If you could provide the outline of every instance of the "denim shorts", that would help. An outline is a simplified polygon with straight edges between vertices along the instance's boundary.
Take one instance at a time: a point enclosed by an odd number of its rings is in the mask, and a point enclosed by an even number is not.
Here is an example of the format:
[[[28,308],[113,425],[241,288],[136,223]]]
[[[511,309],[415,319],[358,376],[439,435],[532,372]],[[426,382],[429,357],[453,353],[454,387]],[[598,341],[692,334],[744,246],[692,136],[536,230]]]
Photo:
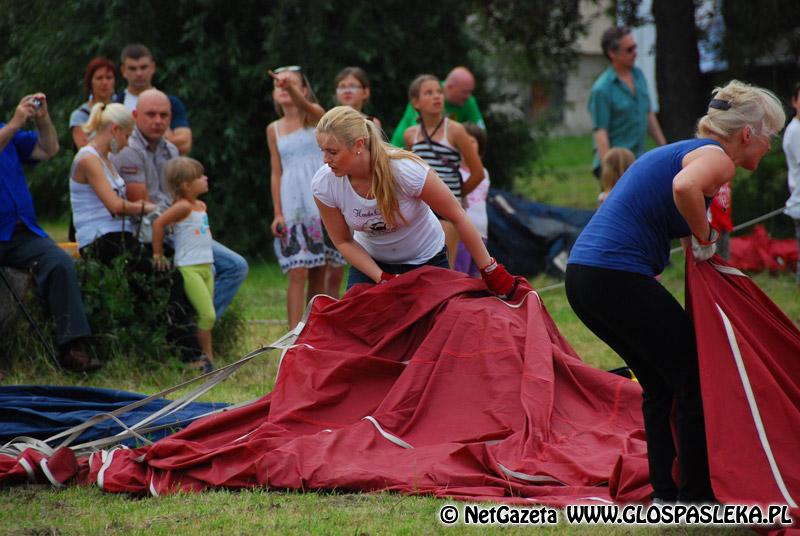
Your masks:
[[[392,264],[375,261],[378,266],[384,271],[391,274],[400,274],[408,272],[423,266],[434,266],[449,269],[449,265],[446,247],[441,250],[441,251],[425,262],[421,264]],[[353,285],[361,283],[375,283],[372,279],[360,272],[357,268],[350,266],[346,288],[350,289]]]

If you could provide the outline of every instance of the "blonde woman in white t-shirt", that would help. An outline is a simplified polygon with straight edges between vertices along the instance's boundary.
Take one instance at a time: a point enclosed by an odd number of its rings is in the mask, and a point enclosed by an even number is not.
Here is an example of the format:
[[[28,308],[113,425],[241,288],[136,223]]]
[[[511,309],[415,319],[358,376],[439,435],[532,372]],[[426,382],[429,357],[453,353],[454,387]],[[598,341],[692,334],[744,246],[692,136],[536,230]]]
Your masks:
[[[511,296],[516,280],[490,256],[479,234],[450,190],[431,168],[413,153],[396,149],[385,142],[380,129],[363,115],[349,107],[339,106],[327,112],[317,124],[317,140],[322,150],[325,164],[317,173],[312,182],[312,191],[328,233],[337,248],[351,265],[347,288],[357,283],[382,283],[423,265],[448,267],[443,232],[432,210],[453,223],[491,291],[500,296]]]

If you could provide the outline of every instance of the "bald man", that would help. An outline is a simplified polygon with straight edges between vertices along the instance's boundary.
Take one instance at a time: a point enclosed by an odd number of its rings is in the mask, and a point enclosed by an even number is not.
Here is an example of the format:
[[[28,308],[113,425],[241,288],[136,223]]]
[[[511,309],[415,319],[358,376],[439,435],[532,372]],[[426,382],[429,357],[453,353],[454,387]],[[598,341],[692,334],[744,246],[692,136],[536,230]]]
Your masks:
[[[173,195],[165,180],[164,168],[168,161],[179,156],[178,148],[166,139],[165,134],[170,124],[171,105],[167,95],[157,89],[149,89],[142,92],[139,96],[137,107],[133,114],[136,125],[126,148],[110,158],[125,182],[128,199],[132,201],[145,199],[157,205],[158,211],[162,212],[172,205]],[[233,299],[248,272],[248,264],[242,256],[215,240],[212,243],[214,258],[215,286],[214,301],[217,318],[221,317],[225,310]]]
[[[445,110],[446,116],[461,123],[468,122],[476,124],[485,130],[485,124],[475,99],[472,95],[475,87],[475,80],[473,75],[466,67],[460,66],[452,69],[442,84],[445,97]],[[403,134],[408,127],[416,124],[418,115],[409,101],[403,117],[395,129],[391,140],[394,145],[400,147],[404,147]]]

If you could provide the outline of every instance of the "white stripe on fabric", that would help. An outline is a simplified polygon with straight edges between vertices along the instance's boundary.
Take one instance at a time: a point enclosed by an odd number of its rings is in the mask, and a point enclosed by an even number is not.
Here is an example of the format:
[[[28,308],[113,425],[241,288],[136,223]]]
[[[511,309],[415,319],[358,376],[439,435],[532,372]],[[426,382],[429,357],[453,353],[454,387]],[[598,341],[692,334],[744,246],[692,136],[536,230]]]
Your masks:
[[[29,482],[34,483],[36,482],[35,474],[33,469],[29,462],[25,458],[20,458],[18,461],[21,466],[23,467],[27,474]]]
[[[501,470],[508,475],[516,478],[522,480],[534,482],[550,482],[565,485],[564,483],[558,480],[551,477],[546,476],[528,475],[528,474],[510,470],[502,464],[498,462],[498,465]]]
[[[589,497],[583,497],[578,500],[596,501],[608,504],[614,504],[614,502],[610,500],[599,497],[593,496]]]
[[[748,276],[739,270],[733,267],[720,265],[710,262],[711,266],[715,268],[718,271],[722,273],[735,276],[748,277]]]
[[[361,420],[367,420],[372,423],[381,435],[385,438],[399,446],[408,449],[412,449],[413,446],[399,438],[389,433],[382,429],[378,422],[371,416],[366,416]]]
[[[64,485],[56,480],[52,473],[49,469],[46,458],[42,458],[40,462],[40,466],[43,472],[46,477],[55,487],[60,488],[64,487]]]
[[[798,507],[786,486],[772,451],[754,394],[749,379],[733,329],[732,324],[719,305],[715,304],[724,324],[727,336],[744,390],[763,450],[768,460],[773,477],[785,500],[790,507],[794,508]]]
[[[106,470],[112,463],[115,450],[110,450],[104,458],[101,468],[98,473],[97,480],[98,485],[104,492],[104,474]],[[101,451],[104,453],[107,451]]]
[[[520,308],[531,294],[535,295],[541,305],[541,299],[538,294],[538,293],[534,291],[530,291],[523,296],[519,303],[513,304],[496,296],[493,297],[506,305],[511,308]]]
[[[149,490],[151,494],[155,497],[159,497],[159,495],[154,486],[154,483],[152,477],[149,486]]]

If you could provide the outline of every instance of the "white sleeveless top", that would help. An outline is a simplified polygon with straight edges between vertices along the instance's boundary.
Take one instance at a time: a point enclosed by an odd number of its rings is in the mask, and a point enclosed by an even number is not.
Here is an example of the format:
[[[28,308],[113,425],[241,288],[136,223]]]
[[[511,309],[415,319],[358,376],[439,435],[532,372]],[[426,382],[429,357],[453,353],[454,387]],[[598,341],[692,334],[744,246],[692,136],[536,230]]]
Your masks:
[[[73,221],[76,231],[76,237],[79,249],[88,246],[97,238],[109,233],[127,230],[133,232],[132,224],[126,216],[115,216],[104,205],[90,184],[75,182],[74,177],[75,170],[79,161],[86,157],[91,156],[96,158],[100,161],[110,186],[120,198],[125,198],[126,187],[124,181],[113,166],[109,168],[93,146],[87,145],[79,150],[74,159],[71,167],[69,186],[72,209]]]
[[[175,250],[174,262],[176,266],[188,266],[213,263],[212,239],[207,212],[192,210],[189,216],[173,225]]]

